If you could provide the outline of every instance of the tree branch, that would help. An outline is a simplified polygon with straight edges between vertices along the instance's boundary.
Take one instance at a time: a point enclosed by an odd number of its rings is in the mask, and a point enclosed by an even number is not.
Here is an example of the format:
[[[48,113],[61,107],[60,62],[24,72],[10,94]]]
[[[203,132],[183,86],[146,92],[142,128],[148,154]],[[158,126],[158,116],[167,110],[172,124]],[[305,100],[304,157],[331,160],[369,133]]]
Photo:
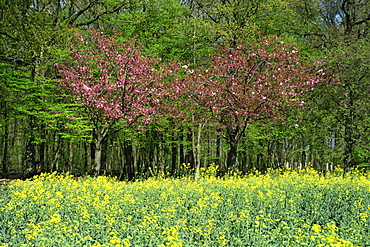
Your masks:
[[[69,22],[70,25],[73,25],[76,20],[83,14],[88,10],[93,7],[96,3],[96,1],[91,1],[86,7],[78,11],[75,15]]]
[[[16,41],[18,41],[20,40],[12,36],[5,32],[1,31],[0,30],[0,35],[3,35],[7,37]]]
[[[93,23],[99,19],[101,17],[105,15],[111,14],[119,11],[124,5],[125,4],[122,4],[111,10],[107,10],[97,15],[92,19],[86,22],[76,24],[76,26],[84,26],[89,25]]]

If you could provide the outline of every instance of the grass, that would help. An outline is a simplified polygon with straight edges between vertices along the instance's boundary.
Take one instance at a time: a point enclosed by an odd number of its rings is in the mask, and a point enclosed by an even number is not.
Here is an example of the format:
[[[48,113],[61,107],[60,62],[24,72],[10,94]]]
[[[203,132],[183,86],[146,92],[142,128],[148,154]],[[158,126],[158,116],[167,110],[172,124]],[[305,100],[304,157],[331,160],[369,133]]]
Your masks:
[[[299,173],[294,171],[278,172],[270,172],[264,175],[257,174],[242,178],[232,176],[221,180],[211,176],[205,170],[201,179],[194,181],[190,179],[149,179],[144,181],[128,183],[105,177],[75,179],[70,175],[43,174],[30,181],[19,181],[0,190],[0,246],[198,246],[370,246],[370,179],[364,174],[354,173],[344,177],[332,173],[324,177],[312,170],[308,169]]]

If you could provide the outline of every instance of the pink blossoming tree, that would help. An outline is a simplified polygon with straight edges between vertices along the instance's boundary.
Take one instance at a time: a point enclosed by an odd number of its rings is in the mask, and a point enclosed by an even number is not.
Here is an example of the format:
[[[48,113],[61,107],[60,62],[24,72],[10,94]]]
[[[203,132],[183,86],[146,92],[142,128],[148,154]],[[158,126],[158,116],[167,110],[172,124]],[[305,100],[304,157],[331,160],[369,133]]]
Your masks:
[[[102,148],[109,135],[126,126],[133,125],[144,125],[150,122],[156,113],[163,91],[159,90],[162,86],[162,79],[169,73],[158,65],[158,60],[147,58],[142,55],[134,42],[118,43],[116,37],[109,37],[101,31],[94,29],[90,29],[91,36],[86,39],[80,35],[70,47],[70,53],[71,61],[57,65],[63,78],[57,81],[70,92],[72,102],[81,105],[85,118],[89,119],[95,152],[94,165],[95,174],[100,174],[102,163]]]
[[[303,65],[296,47],[280,42],[274,36],[271,39],[255,44],[250,47],[224,48],[217,53],[213,55],[208,67],[196,69],[187,69],[187,76],[185,80],[172,87],[192,99],[195,109],[203,109],[197,111],[198,119],[208,119],[218,123],[220,129],[224,129],[223,136],[229,145],[227,168],[231,167],[236,163],[238,142],[245,132],[250,123],[263,120],[270,121],[280,121],[283,116],[282,112],[289,107],[302,107],[304,103],[302,95],[308,90],[313,90],[316,83],[326,83],[333,79],[332,75],[328,76],[319,68],[321,64]]]

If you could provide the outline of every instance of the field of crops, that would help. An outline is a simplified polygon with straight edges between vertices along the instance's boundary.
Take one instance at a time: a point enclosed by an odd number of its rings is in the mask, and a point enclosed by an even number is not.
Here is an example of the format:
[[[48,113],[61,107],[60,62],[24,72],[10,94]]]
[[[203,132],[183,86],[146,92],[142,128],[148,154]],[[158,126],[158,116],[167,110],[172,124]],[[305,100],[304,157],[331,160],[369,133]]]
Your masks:
[[[18,181],[7,187],[0,188],[0,246],[177,246],[352,246],[370,246],[370,178],[365,174],[347,174],[344,179],[339,175],[329,174],[324,177],[311,170],[298,172],[290,171],[282,173],[273,172],[263,175],[253,175],[243,178],[231,177],[220,179],[204,175],[200,180],[184,179],[152,179],[130,183],[117,181],[111,178],[104,177],[76,179],[68,175],[44,174],[32,181]]]

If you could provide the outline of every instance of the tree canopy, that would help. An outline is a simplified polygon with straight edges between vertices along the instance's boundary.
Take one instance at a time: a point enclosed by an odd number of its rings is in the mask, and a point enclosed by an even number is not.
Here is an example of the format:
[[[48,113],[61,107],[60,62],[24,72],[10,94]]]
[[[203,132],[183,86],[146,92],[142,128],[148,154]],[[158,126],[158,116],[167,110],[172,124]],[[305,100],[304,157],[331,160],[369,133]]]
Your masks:
[[[368,98],[369,72],[369,39],[370,3],[362,0],[287,1],[267,0],[248,1],[242,0],[221,1],[197,0],[153,0],[87,1],[83,0],[11,1],[0,1],[0,159],[3,177],[20,173],[25,177],[41,172],[68,171],[77,174],[89,173],[93,174],[110,173],[125,179],[133,179],[143,176],[177,176],[186,171],[185,167],[196,170],[214,163],[222,169],[247,172],[253,169],[281,168],[286,166],[301,167],[311,164],[317,169],[325,170],[338,164],[348,169],[354,167],[367,167],[369,163],[369,102]]]

